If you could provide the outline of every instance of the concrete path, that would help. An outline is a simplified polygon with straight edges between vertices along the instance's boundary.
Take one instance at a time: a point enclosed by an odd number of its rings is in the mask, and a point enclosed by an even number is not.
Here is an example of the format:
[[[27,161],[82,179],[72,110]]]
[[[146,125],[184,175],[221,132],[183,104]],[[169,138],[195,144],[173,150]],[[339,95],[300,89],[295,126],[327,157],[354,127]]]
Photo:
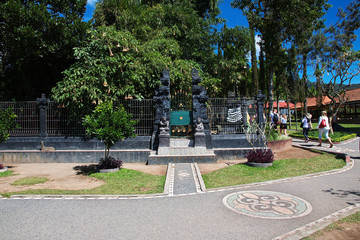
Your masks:
[[[166,194],[139,196],[39,196],[14,197],[10,199],[0,199],[0,239],[160,239],[285,239],[298,239],[311,233],[323,227],[332,221],[347,215],[360,209],[360,167],[356,140],[336,146],[331,151],[339,150],[344,153],[351,147],[350,157],[355,158],[343,169],[329,172],[267,182],[216,189],[209,189],[198,193],[190,183],[179,192],[175,192],[175,177],[182,178],[190,177],[193,172],[187,164],[174,169],[174,194]],[[316,144],[310,142],[306,144],[299,140],[294,140],[294,145],[305,147],[314,148]]]

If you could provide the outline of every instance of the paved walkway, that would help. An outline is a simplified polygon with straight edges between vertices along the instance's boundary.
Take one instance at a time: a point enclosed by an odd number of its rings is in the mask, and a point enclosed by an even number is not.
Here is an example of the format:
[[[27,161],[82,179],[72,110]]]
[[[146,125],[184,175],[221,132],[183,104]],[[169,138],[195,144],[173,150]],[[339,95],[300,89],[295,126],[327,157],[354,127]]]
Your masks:
[[[184,189],[177,193],[176,177],[185,181],[191,179],[197,171],[190,165],[179,165],[174,167],[174,175],[173,192],[168,194],[136,196],[29,196],[25,198],[20,196],[9,199],[0,199],[0,239],[163,239],[289,239],[298,239],[320,229],[333,221],[343,217],[360,209],[360,170],[358,146],[359,138],[329,149],[325,143],[323,150],[329,150],[349,154],[353,160],[344,169],[274,181],[201,191],[189,182]],[[300,140],[294,140],[294,145],[309,148],[317,148],[315,142],[304,143]]]

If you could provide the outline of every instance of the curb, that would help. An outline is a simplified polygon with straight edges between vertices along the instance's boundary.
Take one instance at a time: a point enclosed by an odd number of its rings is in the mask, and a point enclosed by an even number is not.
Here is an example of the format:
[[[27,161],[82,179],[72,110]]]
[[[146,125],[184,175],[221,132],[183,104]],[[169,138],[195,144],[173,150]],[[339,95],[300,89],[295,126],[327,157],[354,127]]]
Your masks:
[[[323,218],[322,218],[296,229],[277,237],[276,237],[271,240],[294,240],[301,239],[310,235],[318,231],[323,229],[332,223],[337,221],[350,215],[355,213],[360,210],[360,204],[356,204],[356,205],[351,206],[338,211]]]

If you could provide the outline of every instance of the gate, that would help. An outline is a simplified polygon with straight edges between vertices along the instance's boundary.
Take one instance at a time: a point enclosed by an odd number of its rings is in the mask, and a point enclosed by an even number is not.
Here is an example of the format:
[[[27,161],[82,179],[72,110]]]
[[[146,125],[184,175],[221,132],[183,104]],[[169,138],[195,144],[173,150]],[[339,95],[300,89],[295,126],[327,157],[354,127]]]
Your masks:
[[[192,109],[192,95],[185,92],[181,90],[172,95],[170,99],[170,137],[190,137],[192,133],[193,118]]]

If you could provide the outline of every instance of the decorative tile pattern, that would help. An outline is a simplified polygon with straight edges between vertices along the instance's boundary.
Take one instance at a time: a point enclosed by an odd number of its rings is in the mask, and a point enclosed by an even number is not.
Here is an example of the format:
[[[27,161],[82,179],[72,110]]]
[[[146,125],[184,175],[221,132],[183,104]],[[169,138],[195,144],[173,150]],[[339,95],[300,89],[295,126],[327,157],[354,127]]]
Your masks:
[[[243,191],[241,192],[233,193],[228,195],[224,197],[223,202],[225,206],[234,211],[238,213],[253,217],[265,218],[272,219],[284,219],[301,217],[309,214],[312,210],[311,204],[304,200],[294,196],[288,194],[276,192],[266,191]]]

